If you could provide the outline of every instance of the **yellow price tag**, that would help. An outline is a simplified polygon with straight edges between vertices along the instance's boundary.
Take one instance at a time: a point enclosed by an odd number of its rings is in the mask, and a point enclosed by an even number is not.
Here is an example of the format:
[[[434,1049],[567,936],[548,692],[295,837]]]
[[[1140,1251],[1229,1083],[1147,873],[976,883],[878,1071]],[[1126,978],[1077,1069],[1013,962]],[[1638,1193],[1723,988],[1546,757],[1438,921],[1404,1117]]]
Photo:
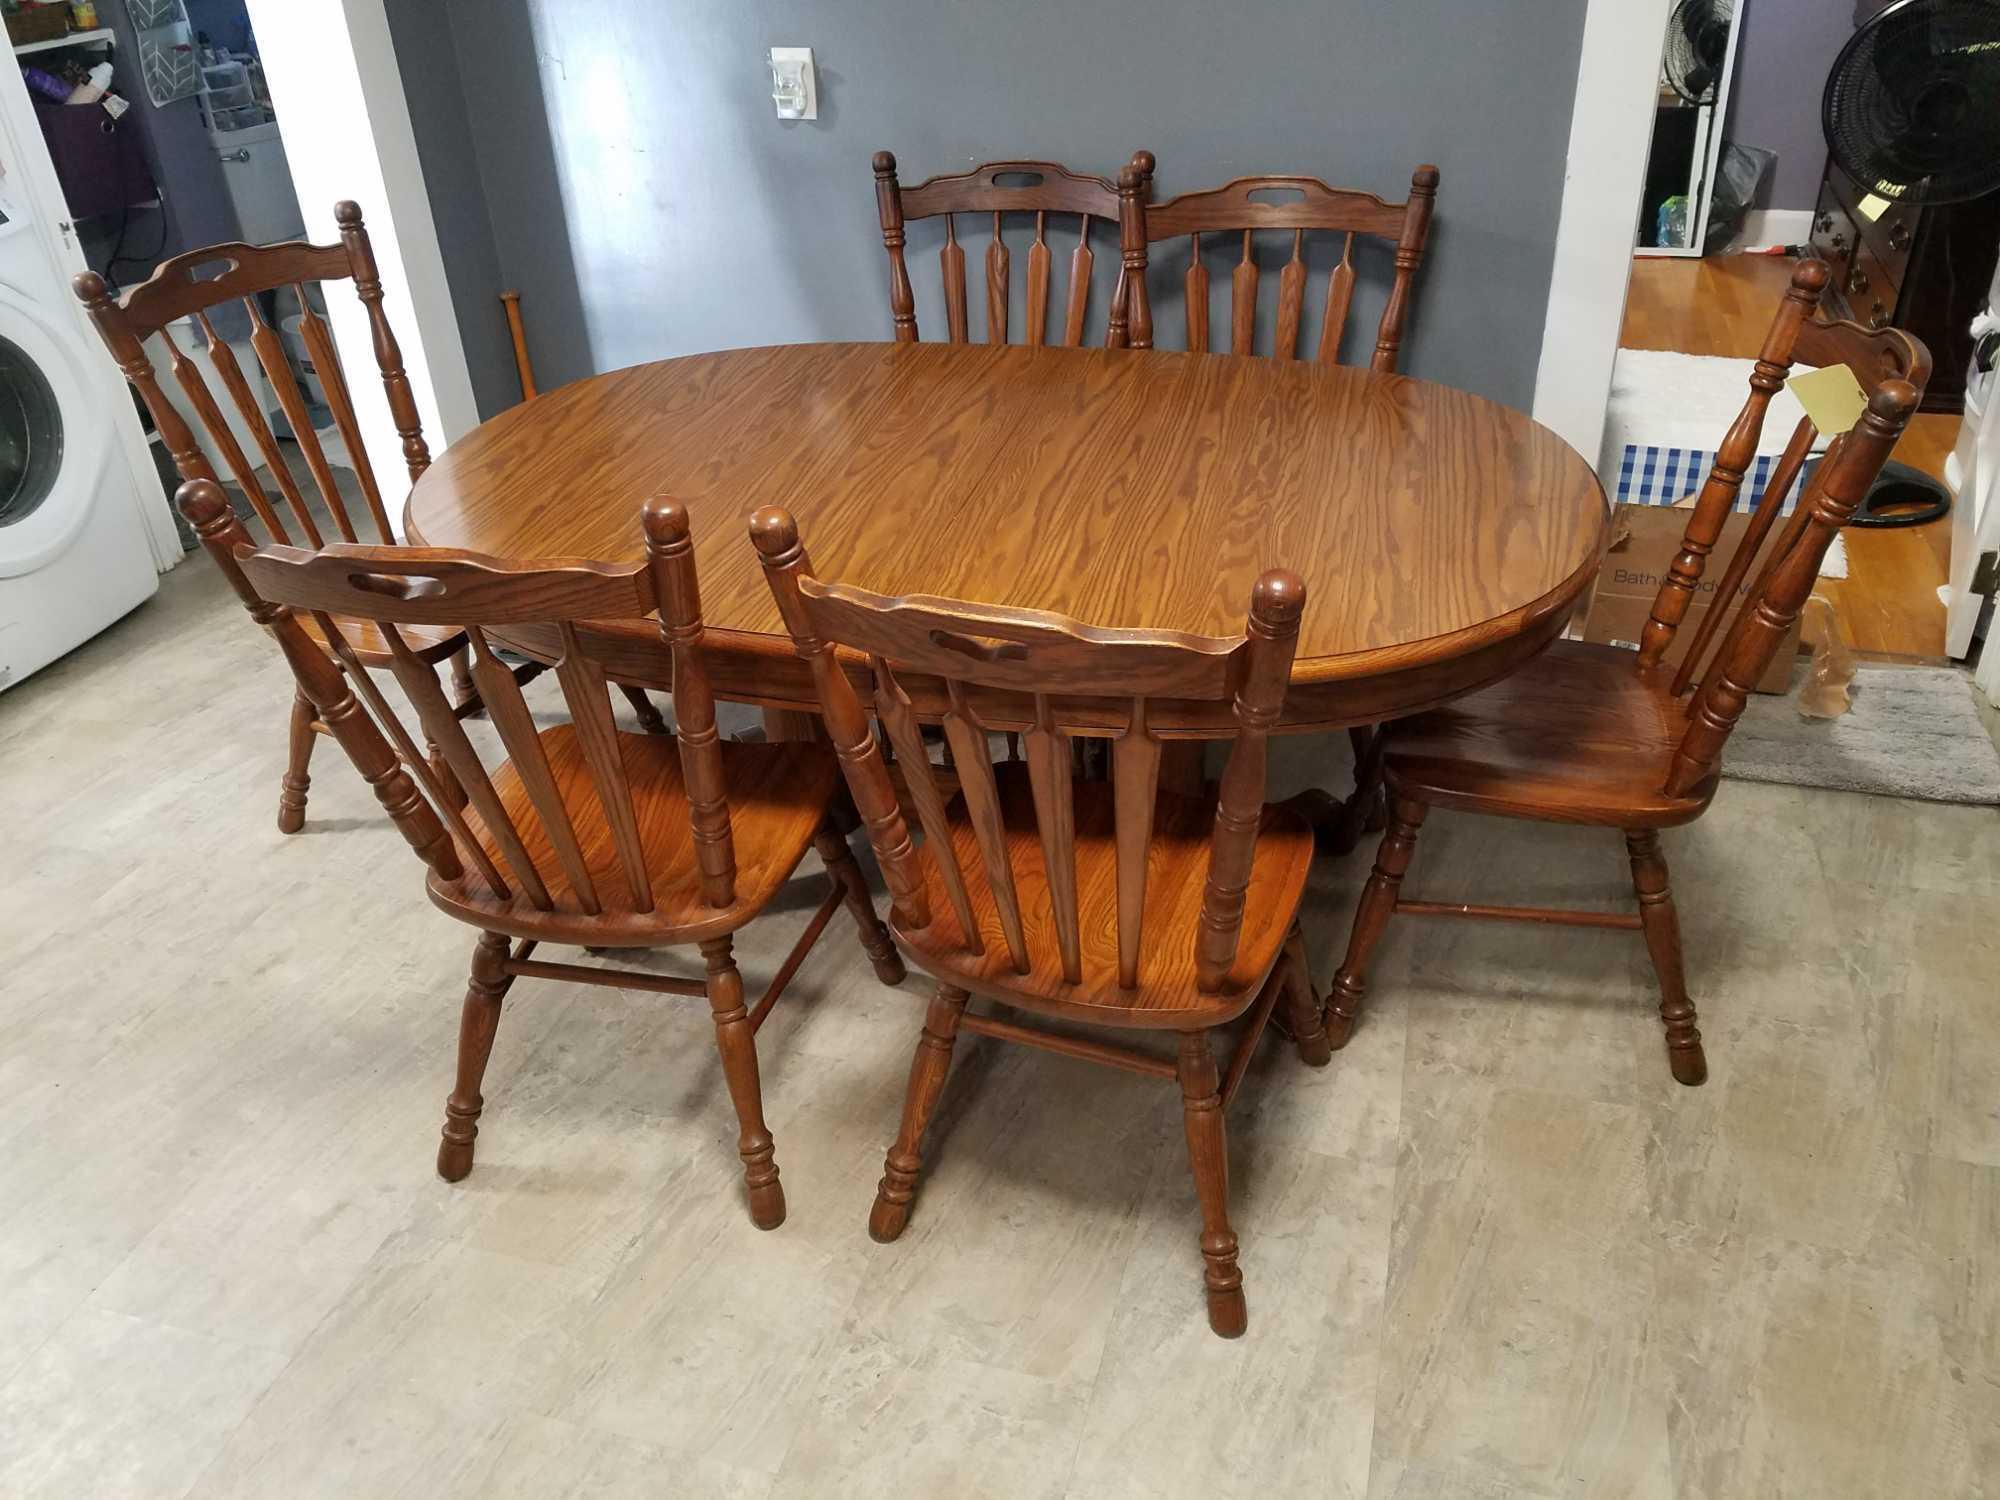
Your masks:
[[[1864,196],[1857,205],[1857,211],[1871,222],[1877,221],[1890,205],[1888,200],[1874,193],[1870,193]]]
[[[1866,408],[1866,393],[1848,365],[1839,363],[1788,378],[1787,388],[1800,403],[1819,432],[1830,437],[1850,430]]]

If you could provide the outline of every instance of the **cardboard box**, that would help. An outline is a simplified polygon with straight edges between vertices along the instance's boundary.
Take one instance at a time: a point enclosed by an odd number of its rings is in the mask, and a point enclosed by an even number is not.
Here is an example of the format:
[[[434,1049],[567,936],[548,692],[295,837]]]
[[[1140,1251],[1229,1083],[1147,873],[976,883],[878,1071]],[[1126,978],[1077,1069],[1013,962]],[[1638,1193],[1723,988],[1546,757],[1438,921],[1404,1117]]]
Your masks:
[[[1586,611],[1583,638],[1586,642],[1614,644],[1636,649],[1661,581],[1679,549],[1689,515],[1687,508],[1624,504],[1615,507],[1611,527],[1612,539]],[[1715,598],[1716,588],[1752,519],[1748,513],[1729,514],[1704,570],[1704,576],[1665,656],[1666,663],[1678,667]],[[1787,691],[1799,643],[1799,625],[1794,623],[1755,690],[1779,695]],[[1761,563],[1750,568],[1738,590],[1738,607],[1747,595]],[[1776,541],[1766,538],[1766,558]]]

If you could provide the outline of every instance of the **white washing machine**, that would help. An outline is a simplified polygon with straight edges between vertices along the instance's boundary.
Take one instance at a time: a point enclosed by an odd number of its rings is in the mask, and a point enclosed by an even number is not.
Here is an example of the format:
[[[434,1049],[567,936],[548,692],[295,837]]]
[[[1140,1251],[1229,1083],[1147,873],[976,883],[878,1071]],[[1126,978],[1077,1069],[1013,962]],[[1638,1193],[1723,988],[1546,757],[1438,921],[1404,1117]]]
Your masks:
[[[67,281],[81,267],[44,145],[17,75],[0,77],[0,265],[0,690],[10,687],[124,616],[158,589],[157,572],[180,556],[125,385],[81,315]]]

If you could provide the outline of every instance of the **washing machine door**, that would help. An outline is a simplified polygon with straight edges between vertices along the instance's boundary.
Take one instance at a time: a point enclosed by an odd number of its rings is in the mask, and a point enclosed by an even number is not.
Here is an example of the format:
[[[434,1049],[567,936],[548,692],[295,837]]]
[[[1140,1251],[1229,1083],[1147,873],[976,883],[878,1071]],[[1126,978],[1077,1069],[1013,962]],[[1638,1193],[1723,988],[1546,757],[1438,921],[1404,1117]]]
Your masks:
[[[38,308],[13,288],[0,283],[0,577],[18,576],[42,567],[69,546],[103,497],[103,479],[110,456],[108,425],[103,414],[87,398],[81,367],[80,333]]]

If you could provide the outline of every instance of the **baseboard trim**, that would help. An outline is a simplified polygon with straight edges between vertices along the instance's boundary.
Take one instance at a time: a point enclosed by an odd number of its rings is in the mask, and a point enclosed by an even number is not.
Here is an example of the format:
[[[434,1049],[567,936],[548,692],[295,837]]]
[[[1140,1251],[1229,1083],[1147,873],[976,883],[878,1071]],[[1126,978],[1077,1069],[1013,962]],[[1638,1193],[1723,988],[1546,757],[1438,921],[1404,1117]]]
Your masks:
[[[1751,210],[1746,216],[1743,227],[1726,248],[1731,251],[1775,245],[1803,244],[1809,241],[1814,220],[1813,210],[1767,210]]]

